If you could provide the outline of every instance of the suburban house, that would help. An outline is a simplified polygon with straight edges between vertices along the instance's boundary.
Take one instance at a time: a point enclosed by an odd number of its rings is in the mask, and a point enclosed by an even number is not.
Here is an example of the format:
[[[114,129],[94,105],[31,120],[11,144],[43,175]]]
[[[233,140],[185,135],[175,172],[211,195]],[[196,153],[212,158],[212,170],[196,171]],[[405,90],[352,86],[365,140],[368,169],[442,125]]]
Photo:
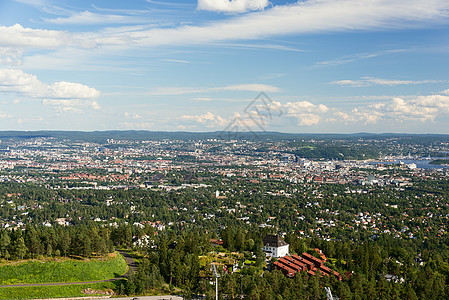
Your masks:
[[[276,235],[266,235],[263,240],[263,250],[266,254],[268,256],[277,258],[282,257],[288,254],[289,250],[289,244],[286,243],[283,239]]]

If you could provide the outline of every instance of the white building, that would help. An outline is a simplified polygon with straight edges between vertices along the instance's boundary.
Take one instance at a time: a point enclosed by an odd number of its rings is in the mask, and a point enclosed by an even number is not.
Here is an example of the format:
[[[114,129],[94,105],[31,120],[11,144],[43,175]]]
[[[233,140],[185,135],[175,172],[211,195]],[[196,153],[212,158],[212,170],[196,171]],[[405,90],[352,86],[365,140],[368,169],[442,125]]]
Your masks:
[[[263,250],[266,254],[268,256],[277,258],[282,257],[288,254],[289,252],[289,244],[286,243],[283,239],[276,235],[267,235],[263,240]]]

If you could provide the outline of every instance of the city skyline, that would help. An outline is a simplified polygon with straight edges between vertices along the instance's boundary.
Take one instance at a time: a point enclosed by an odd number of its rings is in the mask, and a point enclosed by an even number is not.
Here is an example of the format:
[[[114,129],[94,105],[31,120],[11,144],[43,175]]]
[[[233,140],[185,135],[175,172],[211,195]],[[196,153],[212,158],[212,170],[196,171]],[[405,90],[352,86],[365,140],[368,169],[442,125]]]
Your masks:
[[[449,80],[448,72],[449,2],[441,0],[421,1],[417,0],[329,1],[292,1],[242,0],[135,1],[131,2],[87,1],[8,0],[0,2],[0,112],[1,130],[86,130],[218,131],[228,128],[237,120],[250,129],[296,133],[354,133],[358,132],[449,133]]]

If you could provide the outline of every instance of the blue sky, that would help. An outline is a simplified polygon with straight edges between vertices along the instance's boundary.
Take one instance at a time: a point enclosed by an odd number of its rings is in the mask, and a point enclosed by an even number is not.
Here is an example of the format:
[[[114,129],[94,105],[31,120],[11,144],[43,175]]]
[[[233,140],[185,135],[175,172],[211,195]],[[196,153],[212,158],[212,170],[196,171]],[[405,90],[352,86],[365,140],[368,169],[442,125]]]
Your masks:
[[[125,130],[216,131],[238,125],[239,130],[261,130],[300,133],[353,133],[358,132],[449,133],[449,0],[276,0],[154,0],[112,1],[0,0],[0,130]]]

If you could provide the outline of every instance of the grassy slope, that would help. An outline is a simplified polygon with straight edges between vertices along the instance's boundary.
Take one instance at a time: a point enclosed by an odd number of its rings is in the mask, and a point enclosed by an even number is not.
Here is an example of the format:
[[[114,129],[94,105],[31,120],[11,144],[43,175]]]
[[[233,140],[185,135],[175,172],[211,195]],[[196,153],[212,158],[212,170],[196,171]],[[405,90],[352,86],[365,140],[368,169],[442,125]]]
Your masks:
[[[53,286],[33,287],[16,287],[0,288],[0,299],[22,299],[45,298],[75,297],[91,296],[82,293],[82,290],[89,288],[97,290],[101,290],[110,289],[114,288],[114,284],[110,282],[106,283],[89,284],[77,285]]]
[[[41,261],[33,261],[17,264],[13,264],[0,266],[0,285],[4,285],[26,283],[42,283],[65,282],[79,282],[94,281],[118,277],[126,272],[127,266],[123,256],[119,255],[105,260],[87,260],[87,261],[68,259],[60,261],[53,261],[49,260]]]

